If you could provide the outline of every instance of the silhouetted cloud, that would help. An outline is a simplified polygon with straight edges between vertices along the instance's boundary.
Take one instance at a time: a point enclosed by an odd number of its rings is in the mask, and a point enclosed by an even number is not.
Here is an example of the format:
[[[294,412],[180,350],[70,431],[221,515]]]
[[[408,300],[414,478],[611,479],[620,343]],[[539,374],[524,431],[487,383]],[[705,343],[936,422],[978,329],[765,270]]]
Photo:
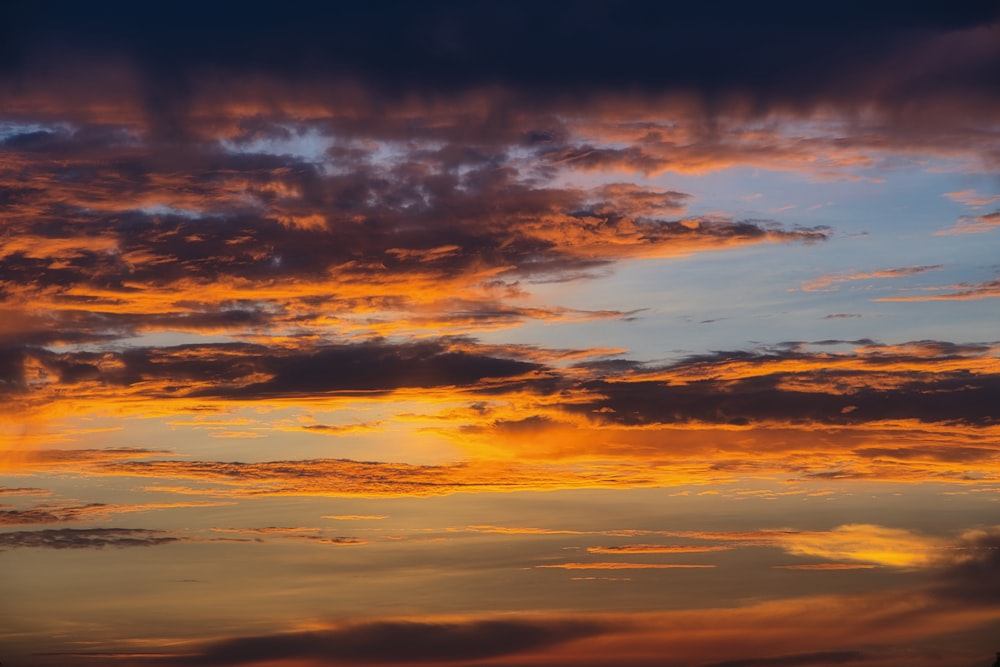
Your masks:
[[[796,667],[808,665],[826,665],[860,663],[868,662],[873,656],[862,652],[852,651],[830,651],[827,652],[803,653],[762,658],[753,658],[730,660],[708,664],[703,667]]]
[[[722,352],[694,357],[668,366],[644,369],[621,376],[582,382],[582,386],[600,398],[566,409],[584,411],[600,421],[630,425],[699,422],[738,425],[771,422],[857,425],[888,420],[910,419],[922,422],[961,423],[984,426],[996,423],[998,417],[992,397],[1000,388],[1000,365],[990,346],[954,347],[929,340],[895,347],[861,344],[851,353],[810,352],[793,345],[790,349],[755,352]]]
[[[224,640],[208,646],[195,656],[179,660],[179,664],[240,665],[266,661],[306,659],[322,660],[330,664],[389,663],[448,663],[515,655],[549,648],[578,639],[597,636],[607,632],[611,629],[597,621],[571,620],[538,621],[524,620],[484,620],[467,622],[441,623],[406,621],[381,621],[308,632],[299,632]]]

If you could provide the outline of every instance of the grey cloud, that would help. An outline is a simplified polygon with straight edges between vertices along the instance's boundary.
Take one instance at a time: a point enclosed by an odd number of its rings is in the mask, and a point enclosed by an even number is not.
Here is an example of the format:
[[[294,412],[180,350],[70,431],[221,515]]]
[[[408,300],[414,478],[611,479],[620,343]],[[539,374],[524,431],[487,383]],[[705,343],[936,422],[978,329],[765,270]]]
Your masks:
[[[117,547],[136,547],[155,546],[176,542],[182,539],[163,531],[140,529],[114,528],[101,528],[79,529],[64,528],[32,531],[0,532],[0,549],[13,548],[33,548],[66,549]]]
[[[871,655],[855,651],[829,651],[823,652],[792,654],[772,657],[739,659],[708,664],[703,667],[797,667],[811,665],[829,665],[859,663],[867,663],[872,657]]]

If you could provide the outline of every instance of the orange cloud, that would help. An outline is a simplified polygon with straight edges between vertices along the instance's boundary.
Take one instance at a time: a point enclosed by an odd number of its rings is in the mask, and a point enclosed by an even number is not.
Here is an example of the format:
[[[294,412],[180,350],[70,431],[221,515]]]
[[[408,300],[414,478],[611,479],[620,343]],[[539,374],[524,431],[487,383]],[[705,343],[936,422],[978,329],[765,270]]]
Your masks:
[[[801,289],[808,292],[817,291],[826,291],[830,286],[838,283],[862,280],[890,279],[915,275],[941,269],[943,265],[927,265],[925,266],[914,266],[863,272],[834,274],[820,277],[803,284]]]
[[[627,545],[587,547],[588,553],[613,554],[647,554],[670,553],[701,553],[730,550],[730,546],[708,545],[668,545],[646,544],[627,544]]]
[[[929,293],[913,295],[876,298],[876,301],[895,302],[957,301],[965,301],[1000,297],[1000,279],[980,283],[970,284],[964,283],[941,287],[926,288]]]
[[[1000,195],[982,195],[973,189],[968,189],[964,190],[944,193],[944,196],[952,200],[974,208],[980,208],[996,201],[1000,200]]]
[[[879,567],[878,565],[853,563],[819,563],[817,564],[781,565],[773,567],[779,569],[814,571],[835,571],[846,570],[873,569]]]

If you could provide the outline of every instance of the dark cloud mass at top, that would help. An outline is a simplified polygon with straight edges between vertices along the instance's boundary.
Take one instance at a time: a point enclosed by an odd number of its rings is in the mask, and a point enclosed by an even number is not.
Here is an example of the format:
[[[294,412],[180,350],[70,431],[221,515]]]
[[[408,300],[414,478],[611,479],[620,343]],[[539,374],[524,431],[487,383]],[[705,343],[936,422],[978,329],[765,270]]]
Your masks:
[[[573,93],[598,90],[689,91],[709,97],[739,92],[764,103],[822,103],[834,95],[863,95],[900,56],[913,55],[951,33],[982,27],[999,16],[994,2],[779,3],[686,3],[582,1],[534,2],[325,2],[308,1],[139,4],[119,0],[90,4],[55,0],[28,3],[8,2],[3,65],[11,71],[42,51],[103,56],[129,54],[160,84],[182,82],[184,76],[202,68],[232,74],[261,71],[284,77],[327,76],[354,78],[377,84],[388,92],[410,89],[445,92],[477,85],[507,85],[539,91]],[[996,58],[976,61],[973,54],[952,54],[951,61],[909,72],[887,91],[899,101],[955,89],[982,86],[982,95],[995,97]]]

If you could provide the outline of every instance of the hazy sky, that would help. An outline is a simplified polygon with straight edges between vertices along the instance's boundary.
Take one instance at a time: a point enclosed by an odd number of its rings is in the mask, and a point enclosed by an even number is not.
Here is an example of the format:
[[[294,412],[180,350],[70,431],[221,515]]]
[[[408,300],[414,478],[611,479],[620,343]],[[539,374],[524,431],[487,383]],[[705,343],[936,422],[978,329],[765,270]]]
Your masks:
[[[0,656],[5,667],[372,666],[777,667],[987,667],[1000,645],[1000,9],[987,2],[837,3],[483,2],[81,3],[41,0],[0,6]]]

